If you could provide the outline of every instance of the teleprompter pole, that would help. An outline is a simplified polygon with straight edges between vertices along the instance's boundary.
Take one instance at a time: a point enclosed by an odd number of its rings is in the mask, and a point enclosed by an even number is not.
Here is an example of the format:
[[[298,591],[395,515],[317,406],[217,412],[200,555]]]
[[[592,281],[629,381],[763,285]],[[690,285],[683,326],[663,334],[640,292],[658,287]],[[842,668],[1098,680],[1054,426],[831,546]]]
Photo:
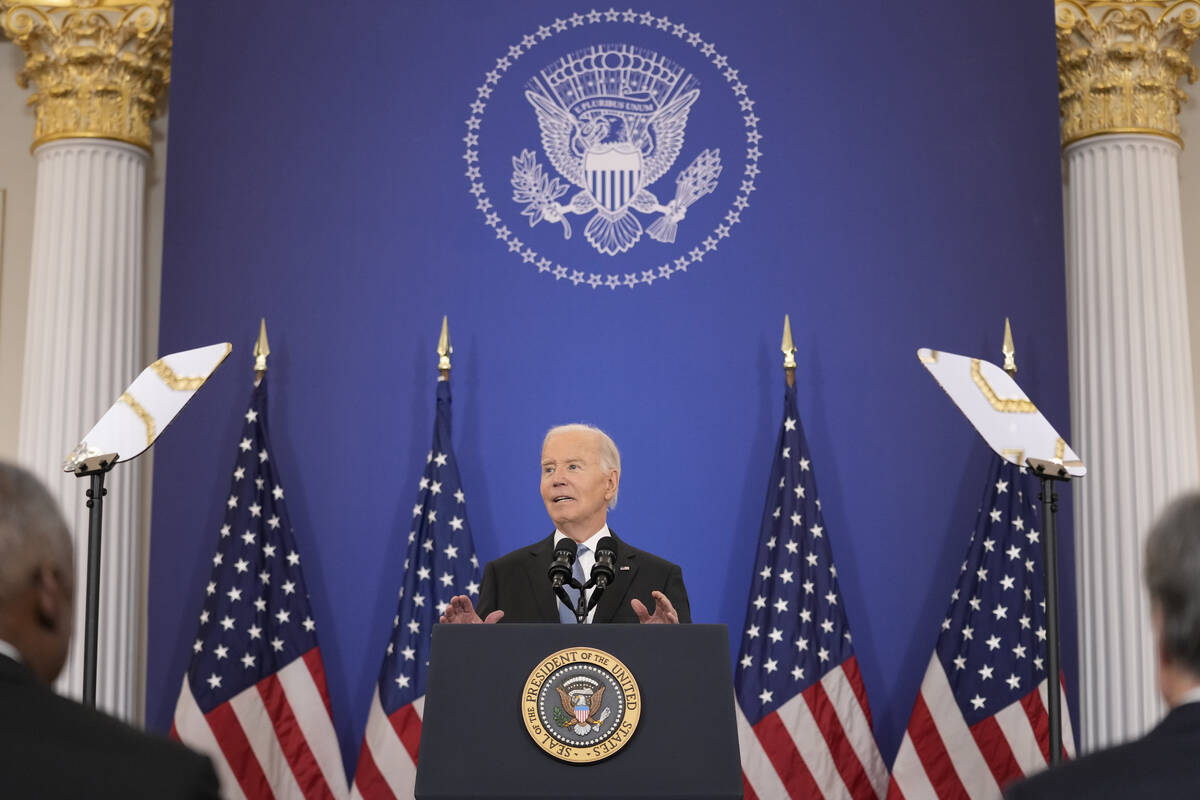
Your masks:
[[[86,505],[89,510],[88,537],[88,554],[85,616],[83,699],[85,705],[94,708],[96,703],[96,681],[98,646],[98,625],[100,590],[100,570],[102,541],[103,499],[107,492],[104,486],[104,477],[116,464],[118,454],[109,454],[85,460],[75,471],[77,477],[90,477],[90,485],[85,494],[87,498]]]
[[[1047,642],[1048,646],[1047,661],[1047,687],[1050,765],[1054,766],[1062,762],[1062,709],[1060,676],[1061,650],[1059,620],[1056,516],[1058,509],[1058,496],[1054,482],[1070,480],[1070,476],[1061,464],[1029,458],[1028,463],[1039,477],[1041,484],[1040,500],[1044,510],[1044,565],[1046,589]]]

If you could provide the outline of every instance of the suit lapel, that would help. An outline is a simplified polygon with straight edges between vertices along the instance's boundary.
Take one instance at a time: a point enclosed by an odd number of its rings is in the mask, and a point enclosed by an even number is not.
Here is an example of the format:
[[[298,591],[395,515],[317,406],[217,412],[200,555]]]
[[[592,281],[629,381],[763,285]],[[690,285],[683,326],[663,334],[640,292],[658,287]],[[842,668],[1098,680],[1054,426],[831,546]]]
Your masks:
[[[559,618],[556,606],[557,599],[550,587],[546,572],[552,559],[554,536],[552,534],[529,548],[529,557],[526,563],[526,574],[530,583],[530,592],[529,597],[533,598],[537,618],[544,622],[558,622]]]
[[[634,555],[624,543],[612,534],[618,543],[618,556],[616,564],[616,576],[614,582],[609,585],[596,608],[592,623],[607,623],[612,621],[621,607],[636,575],[638,567]]]

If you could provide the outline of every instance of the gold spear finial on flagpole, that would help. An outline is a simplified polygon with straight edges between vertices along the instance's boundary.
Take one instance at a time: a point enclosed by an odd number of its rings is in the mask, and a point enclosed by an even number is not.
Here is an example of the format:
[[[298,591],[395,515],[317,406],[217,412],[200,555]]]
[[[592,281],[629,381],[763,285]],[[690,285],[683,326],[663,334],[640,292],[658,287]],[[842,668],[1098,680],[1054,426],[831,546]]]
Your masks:
[[[254,369],[256,377],[255,381],[256,385],[261,381],[267,370],[267,357],[270,351],[265,324],[265,318],[261,318],[260,323],[260,330],[253,351],[254,359],[255,357]]]
[[[1017,369],[1015,361],[1015,351],[1009,319],[1010,318],[1006,317],[1005,324],[1004,338],[1002,348],[1004,359],[1003,369],[1011,376],[1015,376]]]
[[[449,373],[451,368],[450,355],[454,351],[449,340],[447,317],[444,314],[440,336],[438,341],[437,352],[439,356],[438,366],[439,374],[438,381],[445,381],[449,379]]]
[[[783,365],[785,369],[786,380],[789,387],[795,386],[795,374],[796,362],[794,358],[795,348],[791,331],[789,316],[785,313],[785,319],[781,349],[785,356]]]

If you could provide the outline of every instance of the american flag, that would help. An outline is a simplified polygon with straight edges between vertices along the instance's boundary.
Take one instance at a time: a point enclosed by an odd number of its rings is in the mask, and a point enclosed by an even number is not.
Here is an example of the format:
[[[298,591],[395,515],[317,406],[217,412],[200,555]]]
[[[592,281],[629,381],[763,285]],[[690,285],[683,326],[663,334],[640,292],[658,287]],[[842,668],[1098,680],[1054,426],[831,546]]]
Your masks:
[[[798,413],[795,386],[785,393],[784,419],[775,450],[735,680],[740,747],[746,798],[881,798],[886,788],[887,776],[873,733],[869,706],[854,652],[808,449]]]
[[[413,797],[432,629],[452,597],[459,594],[478,595],[479,567],[467,518],[464,492],[450,440],[451,394],[448,381],[437,382],[437,407],[432,444],[420,482],[412,519],[397,610],[371,705],[350,797],[377,800]]]
[[[888,799],[927,800],[934,798],[1000,799],[1002,788],[1021,776],[1044,768],[1050,755],[1047,703],[1045,590],[1036,480],[1024,469],[995,456],[979,512],[940,633],[894,765]],[[1065,698],[1062,713],[1064,752],[1073,757],[1075,748]]]
[[[214,759],[226,798],[346,798],[346,777],[332,721],[332,713],[313,615],[302,572],[301,559],[285,506],[285,494],[271,454],[267,420],[267,383],[265,375],[254,389],[238,446],[231,484],[191,656],[175,710],[171,735]]]

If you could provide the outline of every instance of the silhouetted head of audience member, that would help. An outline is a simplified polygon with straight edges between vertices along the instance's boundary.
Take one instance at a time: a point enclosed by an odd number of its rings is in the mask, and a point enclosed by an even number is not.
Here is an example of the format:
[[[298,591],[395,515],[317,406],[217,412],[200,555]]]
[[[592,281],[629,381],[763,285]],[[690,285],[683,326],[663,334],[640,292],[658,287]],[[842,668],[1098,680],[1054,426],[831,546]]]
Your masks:
[[[1147,537],[1145,553],[1144,575],[1151,604],[1151,612],[1156,638],[1160,690],[1169,706],[1176,706],[1188,691],[1200,685],[1200,493],[1192,493],[1175,500],[1157,519]]]
[[[0,462],[0,638],[15,647],[26,664],[41,682],[51,683],[60,673],[65,662],[73,627],[74,570],[71,538],[66,524],[54,500],[46,489],[32,474],[14,465]]]

